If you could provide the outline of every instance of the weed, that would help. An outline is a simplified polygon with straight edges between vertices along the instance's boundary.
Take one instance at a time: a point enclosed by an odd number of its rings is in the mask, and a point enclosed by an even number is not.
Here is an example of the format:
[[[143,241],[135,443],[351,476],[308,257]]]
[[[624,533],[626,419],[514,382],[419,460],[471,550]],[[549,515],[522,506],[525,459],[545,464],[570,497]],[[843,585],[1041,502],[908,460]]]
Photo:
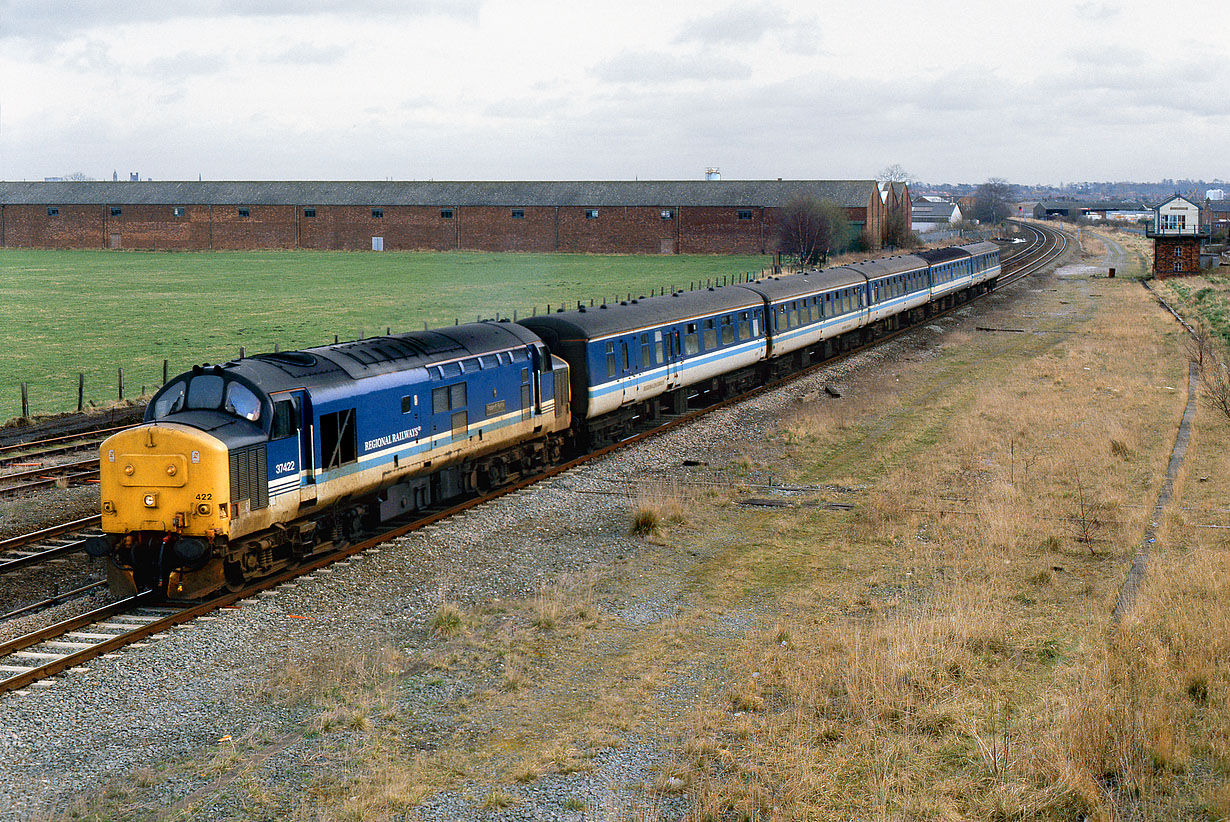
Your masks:
[[[437,609],[430,622],[430,634],[434,637],[445,639],[454,638],[462,633],[465,622],[463,612],[454,602],[442,602]]]

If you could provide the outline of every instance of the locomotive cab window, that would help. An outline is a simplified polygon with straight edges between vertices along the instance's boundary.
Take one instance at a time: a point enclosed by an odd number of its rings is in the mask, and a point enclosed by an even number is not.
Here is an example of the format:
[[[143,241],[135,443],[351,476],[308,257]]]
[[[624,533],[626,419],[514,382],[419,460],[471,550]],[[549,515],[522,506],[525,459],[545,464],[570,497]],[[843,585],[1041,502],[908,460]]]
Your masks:
[[[163,391],[155,402],[154,407],[154,418],[159,419],[183,410],[185,403],[187,385],[184,381],[178,381]]]
[[[277,440],[297,434],[299,429],[298,418],[298,404],[296,398],[274,401],[270,440]]]
[[[248,387],[236,382],[232,382],[227,386],[224,410],[229,413],[254,422],[260,419],[261,413],[261,401]]]

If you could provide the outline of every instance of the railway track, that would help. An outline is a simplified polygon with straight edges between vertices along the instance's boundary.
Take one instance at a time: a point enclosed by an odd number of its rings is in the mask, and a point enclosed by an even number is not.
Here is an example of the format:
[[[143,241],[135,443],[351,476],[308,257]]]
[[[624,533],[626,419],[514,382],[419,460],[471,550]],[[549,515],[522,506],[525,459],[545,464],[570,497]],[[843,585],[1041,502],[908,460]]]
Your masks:
[[[94,458],[52,465],[39,465],[35,467],[28,467],[24,464],[18,463],[19,470],[0,474],[0,497],[15,496],[52,487],[65,487],[97,481],[99,477],[99,460]]]
[[[96,527],[101,521],[99,514],[87,517],[0,541],[0,574],[43,563],[81,550],[87,537],[101,533]]]
[[[702,415],[778,387],[812,371],[913,330],[917,325],[884,335],[871,342],[749,391],[651,424],[624,439],[534,475],[520,479],[485,494],[449,506],[385,524],[378,533],[371,533],[352,543],[330,550],[298,567],[272,576],[240,591],[229,593],[198,605],[175,607],[156,602],[148,592],[0,644],[0,693],[23,689],[32,683],[78,667],[93,658],[137,642],[221,608],[225,608],[294,579],[308,577],[314,572],[378,545],[558,475],[627,446],[689,422]],[[1067,237],[1060,231],[1022,224],[1034,237],[1025,250],[1010,257],[995,290],[1003,289],[1057,259],[1067,249]],[[953,309],[930,316],[929,321]]]

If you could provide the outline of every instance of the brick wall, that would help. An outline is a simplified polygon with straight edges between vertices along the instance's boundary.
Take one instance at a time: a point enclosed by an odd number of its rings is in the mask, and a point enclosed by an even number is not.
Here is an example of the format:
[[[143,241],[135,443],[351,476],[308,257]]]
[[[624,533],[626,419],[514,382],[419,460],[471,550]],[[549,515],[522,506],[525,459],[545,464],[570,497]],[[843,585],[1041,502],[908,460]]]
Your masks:
[[[1195,238],[1155,238],[1155,251],[1154,274],[1159,278],[1189,275],[1201,273],[1200,260],[1200,240]]]
[[[428,206],[198,205],[60,205],[52,217],[46,205],[7,205],[0,208],[0,244],[11,247],[226,250],[280,249],[371,250],[373,237],[382,237],[385,250],[477,250],[482,251],[671,254],[770,254],[776,246],[777,209],[760,207],[644,206],[632,207]],[[847,208],[850,222],[863,224],[867,235],[882,236],[882,209]]]

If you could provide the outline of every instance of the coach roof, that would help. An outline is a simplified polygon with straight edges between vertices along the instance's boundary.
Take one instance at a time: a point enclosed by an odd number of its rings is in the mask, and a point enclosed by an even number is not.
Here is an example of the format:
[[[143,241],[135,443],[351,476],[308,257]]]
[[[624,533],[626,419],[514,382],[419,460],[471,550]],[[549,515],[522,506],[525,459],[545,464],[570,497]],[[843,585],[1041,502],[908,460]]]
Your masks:
[[[725,181],[509,181],[465,182],[362,181],[242,182],[0,182],[0,204],[21,205],[69,204],[136,205],[457,206],[590,206],[747,206],[780,207],[796,196],[809,196],[852,208],[867,207],[877,187],[874,180],[821,181],[823,180]]]
[[[673,295],[652,297],[543,315],[522,318],[519,323],[531,329],[551,329],[563,339],[596,339],[679,322],[699,317],[752,308],[763,303],[757,296],[737,286],[723,286],[705,290],[679,292]]]

